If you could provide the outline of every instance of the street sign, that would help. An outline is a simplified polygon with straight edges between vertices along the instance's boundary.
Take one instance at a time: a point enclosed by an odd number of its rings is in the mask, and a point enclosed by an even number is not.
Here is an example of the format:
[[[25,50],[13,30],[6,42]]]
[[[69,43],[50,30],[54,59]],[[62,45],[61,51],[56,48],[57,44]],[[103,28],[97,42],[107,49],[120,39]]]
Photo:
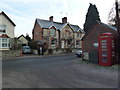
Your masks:
[[[43,40],[39,40],[38,43],[40,45],[44,45],[45,43],[45,41]]]

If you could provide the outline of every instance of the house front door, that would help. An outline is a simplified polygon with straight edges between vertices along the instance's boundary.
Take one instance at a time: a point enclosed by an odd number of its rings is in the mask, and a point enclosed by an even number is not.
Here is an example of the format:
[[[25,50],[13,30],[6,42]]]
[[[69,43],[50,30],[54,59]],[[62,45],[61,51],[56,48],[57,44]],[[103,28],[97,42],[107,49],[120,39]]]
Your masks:
[[[63,39],[61,43],[61,48],[64,48],[64,45],[65,43]]]

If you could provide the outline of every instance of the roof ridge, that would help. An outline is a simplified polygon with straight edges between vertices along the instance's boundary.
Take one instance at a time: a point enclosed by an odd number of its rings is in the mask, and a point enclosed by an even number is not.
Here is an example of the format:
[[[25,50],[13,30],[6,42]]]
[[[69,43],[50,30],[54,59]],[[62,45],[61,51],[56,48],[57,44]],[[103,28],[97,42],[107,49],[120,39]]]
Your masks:
[[[55,21],[52,22],[48,20],[40,19],[39,18],[36,18],[37,22],[41,25],[42,28],[49,28],[50,26],[55,26],[57,29],[60,29],[65,26],[64,25],[66,25],[69,24],[70,26],[74,31],[77,31],[80,30],[82,32],[84,31],[80,28],[80,26],[71,24],[68,22],[67,23],[62,23],[62,22],[55,22]],[[82,30],[82,31],[81,30]]]
[[[105,23],[98,21],[97,20],[98,24],[101,24],[107,26],[107,27],[112,29],[117,30],[117,28],[115,26],[109,25]]]
[[[15,27],[16,25],[15,24],[8,16],[3,10],[0,14],[5,16]]]
[[[53,21],[53,23],[63,24],[67,24],[65,23]],[[36,19],[41,20],[42,20],[46,21],[51,22],[51,21],[43,19],[36,18]],[[80,25],[77,25],[71,24],[68,22],[66,22],[70,24],[71,25],[80,27],[78,26]]]
[[[35,18],[38,20],[49,21],[49,22],[51,21],[43,19]]]

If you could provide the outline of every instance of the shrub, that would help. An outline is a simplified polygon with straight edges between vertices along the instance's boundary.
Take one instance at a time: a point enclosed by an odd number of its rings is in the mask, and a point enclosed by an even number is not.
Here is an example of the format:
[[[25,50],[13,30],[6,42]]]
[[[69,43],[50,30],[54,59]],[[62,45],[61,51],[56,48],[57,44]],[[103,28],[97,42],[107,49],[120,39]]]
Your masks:
[[[38,49],[38,41],[35,41],[33,40],[29,42],[28,45],[29,45],[31,49]]]
[[[22,47],[21,41],[15,38],[12,38],[10,41],[10,49],[13,50],[20,50]]]
[[[48,53],[51,54],[53,53],[53,50],[52,49],[48,49]]]

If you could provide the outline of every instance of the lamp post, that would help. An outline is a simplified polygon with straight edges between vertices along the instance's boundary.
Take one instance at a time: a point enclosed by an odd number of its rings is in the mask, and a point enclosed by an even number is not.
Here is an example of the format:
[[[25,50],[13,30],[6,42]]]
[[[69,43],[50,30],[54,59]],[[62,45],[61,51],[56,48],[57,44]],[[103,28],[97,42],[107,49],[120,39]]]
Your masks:
[[[117,31],[117,55],[118,63],[120,63],[120,22],[118,9],[118,0],[115,0],[115,4],[116,8],[115,6],[116,12],[116,19]]]

